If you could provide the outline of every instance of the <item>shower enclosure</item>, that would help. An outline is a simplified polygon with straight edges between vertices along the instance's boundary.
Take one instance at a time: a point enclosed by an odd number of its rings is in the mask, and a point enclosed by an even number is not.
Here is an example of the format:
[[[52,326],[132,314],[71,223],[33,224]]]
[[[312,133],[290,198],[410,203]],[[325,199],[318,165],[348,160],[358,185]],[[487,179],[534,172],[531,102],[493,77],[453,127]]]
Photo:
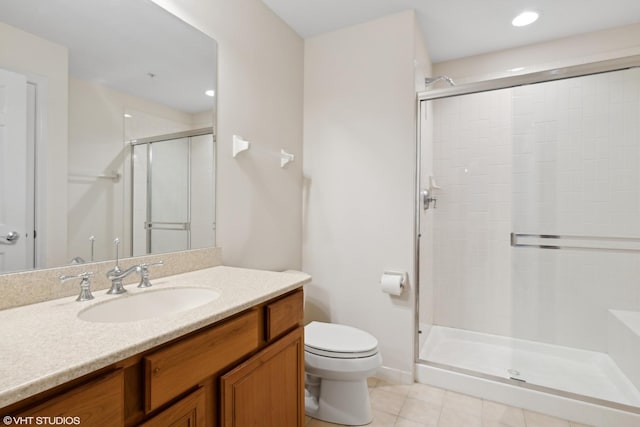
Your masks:
[[[215,239],[213,201],[211,195],[213,182],[214,148],[212,128],[205,128],[197,130],[139,139],[131,143],[132,187],[132,250],[133,256],[155,253],[161,253],[213,246]]]
[[[418,366],[430,367],[640,414],[640,162],[640,67],[639,56],[580,67],[423,92],[419,96],[417,245],[419,289],[416,343]]]

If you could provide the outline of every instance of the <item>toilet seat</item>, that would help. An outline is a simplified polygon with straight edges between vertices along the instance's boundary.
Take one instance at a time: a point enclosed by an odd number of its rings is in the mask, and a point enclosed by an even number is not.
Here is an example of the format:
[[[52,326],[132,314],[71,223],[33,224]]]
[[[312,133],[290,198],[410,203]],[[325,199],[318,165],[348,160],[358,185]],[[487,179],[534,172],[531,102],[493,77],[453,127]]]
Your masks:
[[[305,351],[319,356],[342,359],[352,359],[369,357],[378,353],[377,339],[367,332],[345,325],[333,324],[314,321],[305,326]]]

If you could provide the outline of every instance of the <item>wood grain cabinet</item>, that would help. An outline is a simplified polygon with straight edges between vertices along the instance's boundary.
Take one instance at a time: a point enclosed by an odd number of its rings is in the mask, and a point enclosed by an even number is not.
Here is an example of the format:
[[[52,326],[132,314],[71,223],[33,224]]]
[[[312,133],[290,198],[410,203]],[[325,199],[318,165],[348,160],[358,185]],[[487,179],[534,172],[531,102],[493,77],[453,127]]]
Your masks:
[[[259,348],[260,331],[258,326],[259,316],[259,310],[252,310],[225,322],[220,325],[184,339],[144,357],[146,390],[145,395],[145,413],[154,410],[200,382]]]
[[[223,427],[239,427],[252,426],[269,427],[304,426],[304,364],[303,353],[304,349],[303,328],[299,327],[292,332],[268,347],[221,378],[221,415]]]
[[[19,412],[14,412],[14,416],[25,420],[25,424],[42,425],[46,426],[55,425],[80,425],[84,427],[93,427],[116,426],[122,425],[124,421],[123,390],[123,373],[121,369],[107,374],[101,375],[91,381],[73,388],[50,398],[41,403]]]
[[[51,417],[51,423],[42,425],[60,425],[54,417],[79,417],[80,426],[141,427],[246,427],[250,426],[271,427],[304,427],[304,383],[303,293],[301,288],[289,293],[257,305],[229,318],[85,376],[0,410],[2,414],[29,417]]]
[[[207,425],[206,418],[206,411],[207,405],[206,396],[203,388],[200,388],[195,391],[144,423],[139,427],[203,427]]]

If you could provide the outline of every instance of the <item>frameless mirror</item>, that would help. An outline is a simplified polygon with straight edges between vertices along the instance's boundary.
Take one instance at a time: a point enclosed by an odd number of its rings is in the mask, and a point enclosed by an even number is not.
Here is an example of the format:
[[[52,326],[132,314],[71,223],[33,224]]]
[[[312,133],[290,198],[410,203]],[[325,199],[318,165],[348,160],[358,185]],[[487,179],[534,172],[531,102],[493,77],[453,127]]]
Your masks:
[[[214,246],[215,242],[215,107],[217,48],[215,41],[149,0],[6,0],[0,3],[0,206],[0,272],[105,260],[115,258],[114,238],[120,237],[120,257]]]

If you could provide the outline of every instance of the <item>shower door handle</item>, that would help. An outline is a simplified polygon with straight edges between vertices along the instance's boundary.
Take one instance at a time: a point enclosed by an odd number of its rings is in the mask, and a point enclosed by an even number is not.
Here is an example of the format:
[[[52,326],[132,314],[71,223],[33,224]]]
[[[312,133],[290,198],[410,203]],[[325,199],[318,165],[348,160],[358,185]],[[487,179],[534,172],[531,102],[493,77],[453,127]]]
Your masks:
[[[423,205],[423,210],[428,210],[432,201],[434,210],[437,206],[437,200],[436,198],[431,196],[431,192],[427,189],[425,189],[421,192]]]
[[[8,235],[0,236],[0,243],[5,244],[15,244],[15,242],[19,239],[20,235],[17,231],[12,231],[7,234]]]
[[[145,222],[144,227],[146,230],[150,230],[154,229],[159,230],[172,230],[187,231],[191,229],[191,226],[190,222],[160,222],[156,221],[154,222]]]

